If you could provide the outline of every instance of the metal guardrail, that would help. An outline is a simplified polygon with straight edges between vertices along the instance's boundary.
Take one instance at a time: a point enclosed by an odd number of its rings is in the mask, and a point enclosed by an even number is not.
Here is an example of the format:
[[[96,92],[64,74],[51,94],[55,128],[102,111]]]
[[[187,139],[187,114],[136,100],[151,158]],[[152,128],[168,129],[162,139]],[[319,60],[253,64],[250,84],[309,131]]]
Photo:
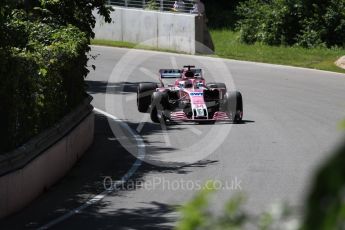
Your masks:
[[[175,1],[171,0],[108,0],[108,4],[113,6],[117,6],[129,8],[134,8],[150,10],[154,10],[168,12],[185,13],[189,13],[193,14],[197,13],[193,11],[194,1],[194,0]],[[183,4],[180,3],[183,2]]]

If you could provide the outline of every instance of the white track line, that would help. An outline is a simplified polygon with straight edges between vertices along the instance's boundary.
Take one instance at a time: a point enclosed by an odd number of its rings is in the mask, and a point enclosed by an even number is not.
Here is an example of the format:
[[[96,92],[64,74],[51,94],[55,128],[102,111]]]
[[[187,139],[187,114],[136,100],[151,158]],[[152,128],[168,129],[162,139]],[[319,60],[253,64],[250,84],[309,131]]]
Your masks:
[[[128,125],[128,124],[122,121],[116,117],[106,112],[96,108],[94,108],[94,111],[105,116],[106,116],[114,121],[119,123],[122,128],[126,129],[130,134],[136,141],[138,149],[138,158],[126,174],[122,177],[120,181],[116,181],[112,187],[95,196],[87,201],[82,205],[72,210],[60,217],[46,224],[39,228],[39,230],[48,229],[66,220],[79,213],[86,208],[100,201],[113,192],[117,190],[117,187],[123,185],[138,169],[140,167],[145,156],[145,145],[144,141],[141,136],[136,134]]]

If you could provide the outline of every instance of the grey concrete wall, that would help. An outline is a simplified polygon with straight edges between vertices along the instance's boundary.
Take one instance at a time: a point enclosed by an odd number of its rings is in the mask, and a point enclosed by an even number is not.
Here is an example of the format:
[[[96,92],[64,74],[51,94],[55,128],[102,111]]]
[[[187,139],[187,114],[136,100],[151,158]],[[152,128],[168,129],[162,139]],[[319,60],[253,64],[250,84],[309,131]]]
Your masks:
[[[135,9],[131,9],[118,7],[114,7],[115,11],[111,13],[112,20],[114,21],[110,24],[105,23],[101,17],[95,13],[96,19],[96,25],[94,30],[96,39],[101,39],[137,43],[162,49],[167,49],[194,54],[198,51],[200,45],[198,46],[196,41],[202,41],[202,38],[198,37],[203,29],[203,20],[200,20],[200,16],[189,14],[182,14]]]
[[[50,187],[66,174],[89,147],[92,144],[94,135],[94,114],[90,113],[87,117],[82,120],[78,125],[67,134],[24,167],[7,174],[0,177],[0,218],[11,214],[21,209],[27,205],[40,195],[45,189]]]

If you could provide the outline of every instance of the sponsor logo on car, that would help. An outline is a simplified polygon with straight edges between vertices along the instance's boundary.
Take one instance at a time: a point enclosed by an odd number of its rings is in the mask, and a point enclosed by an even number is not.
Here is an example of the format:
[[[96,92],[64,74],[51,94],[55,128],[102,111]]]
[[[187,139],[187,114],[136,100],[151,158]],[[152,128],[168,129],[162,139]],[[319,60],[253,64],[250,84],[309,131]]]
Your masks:
[[[193,92],[189,94],[191,95],[189,96],[193,96],[191,97],[196,96],[203,96],[203,93],[201,92]]]

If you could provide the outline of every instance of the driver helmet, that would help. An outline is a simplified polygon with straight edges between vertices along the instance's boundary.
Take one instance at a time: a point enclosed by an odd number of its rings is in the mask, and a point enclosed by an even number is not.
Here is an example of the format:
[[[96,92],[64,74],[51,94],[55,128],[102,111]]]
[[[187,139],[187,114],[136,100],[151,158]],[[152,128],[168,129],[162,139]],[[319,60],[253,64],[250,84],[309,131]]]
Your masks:
[[[193,71],[189,70],[187,72],[186,70],[185,77],[188,78],[194,78],[194,74]]]

